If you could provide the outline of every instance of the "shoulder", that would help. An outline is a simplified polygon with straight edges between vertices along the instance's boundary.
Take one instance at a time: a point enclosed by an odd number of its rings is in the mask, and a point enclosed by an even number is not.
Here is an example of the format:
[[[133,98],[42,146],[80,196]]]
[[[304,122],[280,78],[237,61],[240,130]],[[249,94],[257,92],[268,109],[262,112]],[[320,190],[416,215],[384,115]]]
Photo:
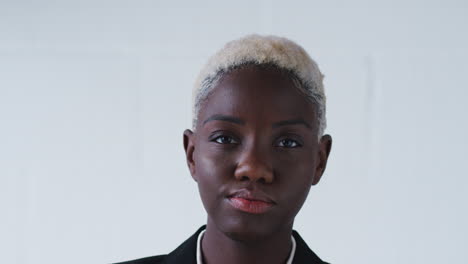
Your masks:
[[[297,231],[293,231],[293,235],[296,241],[296,250],[295,255],[293,261],[294,264],[306,263],[321,264],[329,264],[327,263],[322,260],[309,248],[307,244],[299,234]]]
[[[198,229],[195,233],[173,251],[166,255],[160,255],[142,258],[134,260],[116,263],[114,264],[157,264],[161,263],[168,264],[176,263],[191,264],[196,264],[196,256],[197,240],[199,233],[207,227],[204,225]]]
[[[122,262],[116,263],[114,264],[154,264],[163,263],[163,262],[167,255],[159,255],[157,256],[147,257],[129,261]]]

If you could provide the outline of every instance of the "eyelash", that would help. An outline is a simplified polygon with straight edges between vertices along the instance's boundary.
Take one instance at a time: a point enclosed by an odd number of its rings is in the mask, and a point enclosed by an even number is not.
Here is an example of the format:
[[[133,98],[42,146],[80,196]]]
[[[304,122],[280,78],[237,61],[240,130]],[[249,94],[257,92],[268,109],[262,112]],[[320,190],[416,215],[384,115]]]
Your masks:
[[[226,135],[218,135],[220,136],[216,136],[212,141],[219,144],[237,144],[239,143],[234,137]],[[222,139],[227,139],[229,140],[234,142],[225,143],[227,142],[219,142],[223,140]]]
[[[276,147],[287,148],[295,148],[302,147],[302,144],[296,140],[289,138],[283,138],[275,145]],[[239,144],[238,140],[231,136],[225,135],[220,135],[215,137],[210,141],[212,141],[218,144]],[[294,146],[286,146],[285,142],[289,142]],[[230,142],[225,142],[228,141]]]
[[[295,148],[302,147],[302,144],[300,143],[296,140],[289,138],[284,138],[282,139],[281,139],[277,145],[278,147],[289,148]],[[284,146],[284,142],[287,141],[288,141],[295,145],[293,146]],[[280,145],[282,144],[283,146]]]

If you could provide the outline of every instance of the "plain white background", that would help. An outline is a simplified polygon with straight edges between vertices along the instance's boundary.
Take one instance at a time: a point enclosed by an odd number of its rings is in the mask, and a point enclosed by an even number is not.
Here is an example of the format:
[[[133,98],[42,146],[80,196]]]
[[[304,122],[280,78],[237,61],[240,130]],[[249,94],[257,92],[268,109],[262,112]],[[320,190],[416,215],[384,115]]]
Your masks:
[[[182,131],[191,126],[191,88],[196,76],[206,59],[226,42],[249,33],[274,34],[287,37],[300,43],[318,63],[326,77],[325,84],[328,101],[328,130],[335,140],[328,168],[321,182],[312,188],[309,198],[296,219],[295,227],[319,256],[332,263],[426,263],[466,263],[468,238],[467,108],[468,90],[468,5],[466,1],[189,1],[14,1],[0,0],[0,263],[108,263],[170,252],[207,220],[196,187],[186,167],[182,143]]]

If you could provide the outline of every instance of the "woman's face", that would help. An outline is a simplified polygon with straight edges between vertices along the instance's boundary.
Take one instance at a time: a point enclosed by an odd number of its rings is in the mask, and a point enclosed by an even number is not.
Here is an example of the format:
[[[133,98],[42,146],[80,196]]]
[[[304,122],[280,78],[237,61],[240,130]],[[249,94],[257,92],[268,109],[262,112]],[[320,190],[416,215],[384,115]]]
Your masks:
[[[327,159],[331,146],[331,138],[325,135],[319,142],[317,133],[318,125],[315,107],[294,85],[285,73],[273,68],[261,68],[254,66],[246,66],[231,72],[224,76],[201,107],[196,132],[184,131],[184,144],[191,173],[198,185],[201,198],[208,215],[208,223],[235,240],[255,240],[266,238],[273,233],[291,228],[295,217],[307,197],[310,187],[318,182],[325,168]]]

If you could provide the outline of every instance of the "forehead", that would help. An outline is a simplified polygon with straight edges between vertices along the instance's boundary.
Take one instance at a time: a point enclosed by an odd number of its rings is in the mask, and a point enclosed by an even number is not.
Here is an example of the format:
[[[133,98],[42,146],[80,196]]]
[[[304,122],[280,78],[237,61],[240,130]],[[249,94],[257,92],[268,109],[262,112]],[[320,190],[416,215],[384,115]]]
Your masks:
[[[293,80],[291,73],[277,68],[268,66],[264,67],[260,67],[256,65],[249,65],[240,68],[234,69],[223,75],[206,99],[202,105],[199,114],[199,126],[207,118],[213,115],[228,115],[243,119],[248,122],[262,123],[275,122],[287,119],[296,118],[300,118],[315,126],[316,122],[316,115],[315,106],[296,85]]]

